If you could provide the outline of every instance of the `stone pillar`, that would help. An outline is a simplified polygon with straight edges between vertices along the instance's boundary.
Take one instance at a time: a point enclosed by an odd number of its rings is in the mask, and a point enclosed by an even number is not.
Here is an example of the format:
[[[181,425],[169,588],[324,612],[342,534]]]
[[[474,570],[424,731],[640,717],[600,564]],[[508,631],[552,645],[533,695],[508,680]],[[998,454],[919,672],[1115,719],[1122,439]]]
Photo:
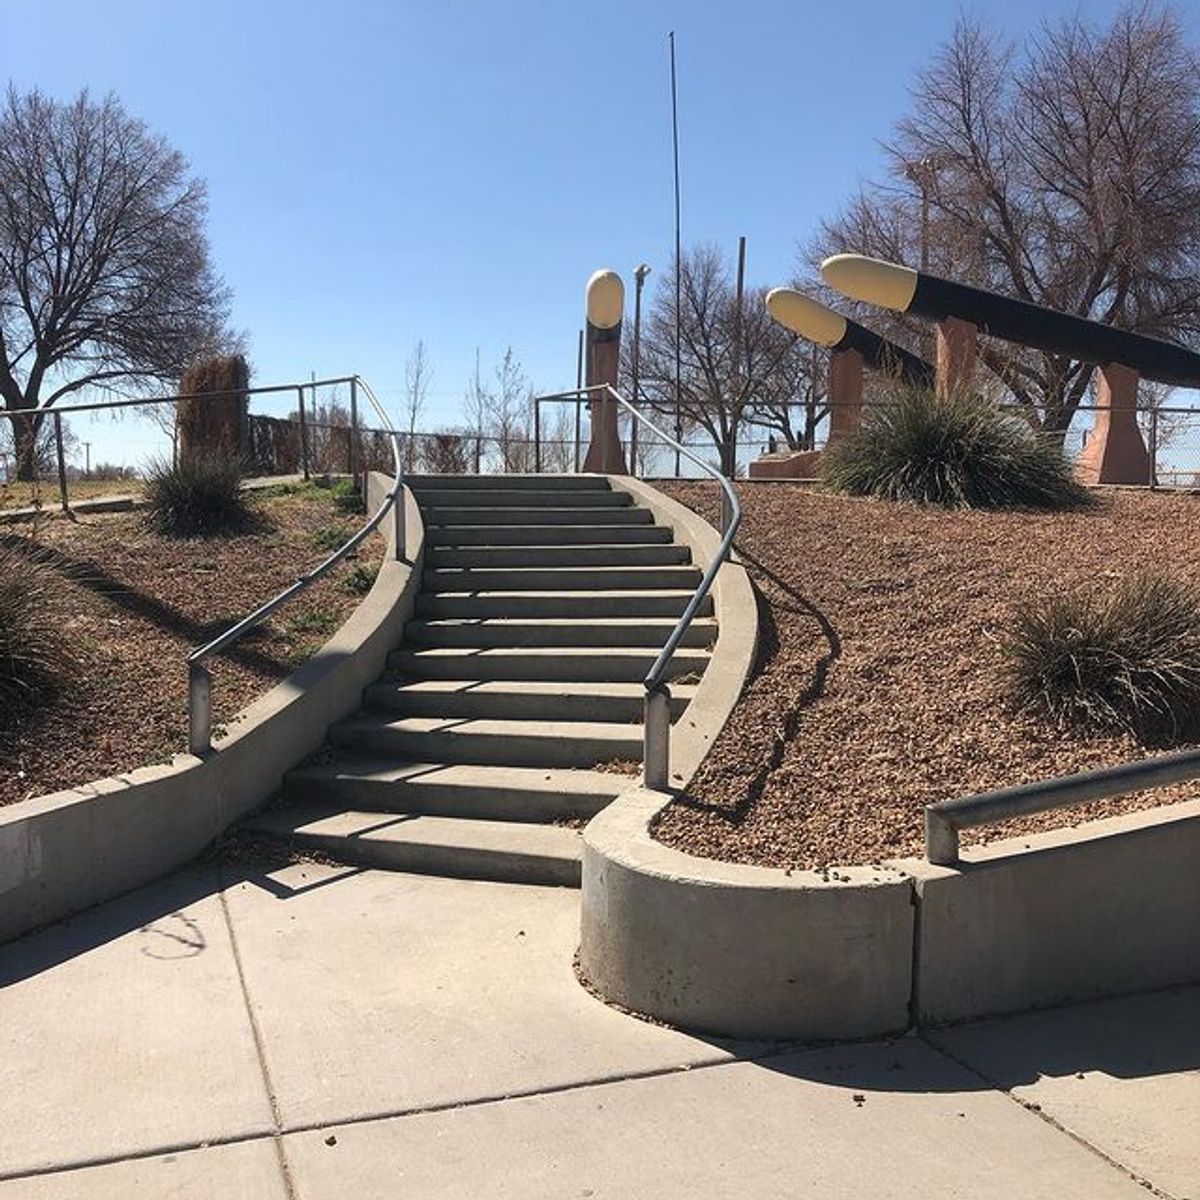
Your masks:
[[[828,390],[830,406],[829,428],[827,445],[833,444],[858,430],[862,419],[863,381],[864,360],[861,353],[855,349],[835,350],[830,356]]]
[[[586,385],[607,384],[615,389],[617,385],[621,327],[624,292],[620,277],[613,271],[596,271],[588,282],[586,296]],[[618,432],[618,404],[603,392],[589,401],[590,439],[583,467],[583,471],[607,474],[629,474]]]
[[[1139,372],[1120,363],[1108,363],[1100,370],[1094,426],[1076,465],[1076,476],[1084,483],[1125,484],[1146,485],[1152,483],[1150,458],[1137,425],[1136,408]]]
[[[936,328],[936,392],[939,397],[946,398],[969,389],[972,385],[975,369],[977,342],[977,327],[970,322],[954,317],[946,317],[939,321]]]

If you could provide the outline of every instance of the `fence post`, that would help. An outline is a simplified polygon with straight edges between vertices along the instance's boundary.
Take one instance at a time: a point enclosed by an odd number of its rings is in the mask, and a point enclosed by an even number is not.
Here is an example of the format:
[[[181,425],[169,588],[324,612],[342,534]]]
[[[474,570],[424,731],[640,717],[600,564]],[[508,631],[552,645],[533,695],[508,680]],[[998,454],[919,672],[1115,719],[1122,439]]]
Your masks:
[[[348,470],[354,487],[358,488],[357,459],[357,432],[358,428],[357,401],[357,377],[352,377],[350,381],[350,436]]]
[[[1149,485],[1152,491],[1157,485],[1158,422],[1158,411],[1156,407],[1150,409],[1150,429],[1149,438],[1150,474]]]
[[[482,435],[478,434],[475,440],[474,473],[477,475],[481,474],[482,442]]]
[[[541,421],[540,416],[541,408],[540,399],[534,398],[534,474],[540,474],[542,458],[541,453]]]
[[[652,790],[666,790],[669,784],[670,708],[671,695],[667,685],[660,684],[653,689],[646,692],[644,702],[643,782],[645,787]]]
[[[64,514],[70,514],[62,428],[61,414],[53,412],[55,436],[57,467],[61,508]]]
[[[304,387],[300,385],[297,389],[298,401],[298,411],[300,430],[300,447],[302,472],[304,481],[308,482],[310,478],[309,461],[308,438],[304,394]]]

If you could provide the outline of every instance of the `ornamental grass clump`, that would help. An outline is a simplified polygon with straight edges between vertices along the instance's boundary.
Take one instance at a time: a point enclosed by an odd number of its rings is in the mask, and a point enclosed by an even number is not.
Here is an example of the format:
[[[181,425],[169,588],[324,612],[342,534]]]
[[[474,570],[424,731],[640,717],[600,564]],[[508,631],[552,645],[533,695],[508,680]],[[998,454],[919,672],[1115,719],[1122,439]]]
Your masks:
[[[956,508],[1063,510],[1082,506],[1089,501],[1087,490],[1074,479],[1058,445],[1033,431],[1023,422],[980,397],[963,394],[944,399],[921,389],[900,389],[886,394],[868,409],[862,428],[823,455],[822,476],[829,489],[850,494]]]
[[[1164,745],[1195,738],[1200,731],[1200,595],[1195,588],[1158,574],[1134,576],[1105,591],[1092,589],[1050,595],[1018,606],[1003,646],[1013,699],[1023,708],[1048,719],[1061,728],[1128,732],[1144,745]]]
[[[58,582],[52,572],[22,548],[0,547],[0,727],[12,714],[13,708],[42,700],[55,691],[68,676],[72,659],[53,606],[54,590]]]
[[[250,523],[251,512],[248,500],[242,488],[243,467],[237,458],[221,454],[197,452],[173,464],[168,461],[155,462],[147,471],[145,492],[150,523],[160,532],[172,536],[207,536],[240,531]]]

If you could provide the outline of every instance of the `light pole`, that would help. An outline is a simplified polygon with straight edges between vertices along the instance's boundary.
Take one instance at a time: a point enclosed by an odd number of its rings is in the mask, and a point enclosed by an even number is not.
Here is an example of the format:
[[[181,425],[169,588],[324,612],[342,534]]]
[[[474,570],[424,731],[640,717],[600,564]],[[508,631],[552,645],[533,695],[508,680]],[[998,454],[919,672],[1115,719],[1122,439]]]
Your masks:
[[[635,409],[639,409],[640,391],[640,338],[641,304],[642,293],[646,277],[652,272],[648,264],[642,263],[635,270],[635,306],[632,363],[632,402]],[[638,422],[636,418],[631,422],[630,439],[630,469],[635,476],[638,472],[637,459]]]

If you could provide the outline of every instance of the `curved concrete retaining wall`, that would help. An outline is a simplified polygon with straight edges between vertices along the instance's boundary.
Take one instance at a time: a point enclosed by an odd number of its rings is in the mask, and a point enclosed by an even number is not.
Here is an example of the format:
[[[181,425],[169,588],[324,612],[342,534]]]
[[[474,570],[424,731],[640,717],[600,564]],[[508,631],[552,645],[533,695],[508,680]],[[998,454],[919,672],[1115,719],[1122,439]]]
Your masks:
[[[384,519],[388,548],[373,589],[322,649],[284,681],[240,713],[214,751],[203,759],[178,754],[169,765],[148,767],[0,809],[0,942],[153,880],[194,857],[235,820],[267,799],[278,787],[285,772],[322,743],[329,725],[359,708],[363,688],[380,674],[412,611],[420,581],[424,536],[419,509],[406,489],[406,562],[396,562],[393,552],[394,521]],[[368,478],[368,506],[377,508],[392,481],[374,473]]]
[[[1200,803],[1171,806],[1069,830],[1011,840],[964,852],[961,868],[948,870],[910,859],[819,874],[743,866],[690,856],[655,842],[649,830],[671,797],[635,787],[590,821],[584,836],[580,965],[583,976],[605,997],[646,1015],[698,1032],[727,1036],[835,1040],[898,1033],[913,1023],[935,1024],[1200,980]],[[687,723],[673,729],[672,785],[685,788],[736,702],[754,657],[756,602],[742,568],[728,563],[719,575],[716,604],[721,636]],[[693,547],[698,563],[711,560],[718,534],[695,514],[636,480],[613,479]]]
[[[694,1031],[727,1036],[817,1039],[862,1037],[902,1030],[908,1023],[912,938],[911,888],[906,878],[887,869],[849,868],[828,884],[814,872],[792,872],[699,859],[656,843],[648,827],[669,799],[660,793],[640,790],[623,795],[588,824],[584,843],[581,972],[602,995],[642,1013]]]

